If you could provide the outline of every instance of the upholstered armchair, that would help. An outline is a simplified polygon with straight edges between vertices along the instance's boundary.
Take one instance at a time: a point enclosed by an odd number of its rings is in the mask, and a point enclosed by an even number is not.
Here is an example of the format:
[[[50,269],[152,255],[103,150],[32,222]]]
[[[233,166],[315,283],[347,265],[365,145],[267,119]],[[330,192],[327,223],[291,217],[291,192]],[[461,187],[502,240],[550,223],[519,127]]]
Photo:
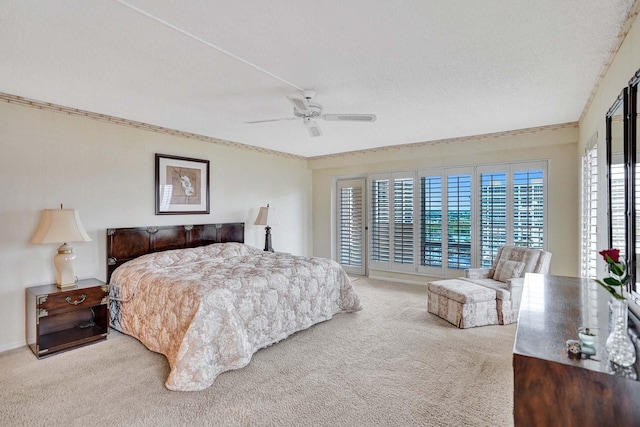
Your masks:
[[[499,249],[495,261],[491,268],[479,268],[466,270],[466,276],[464,280],[495,290],[498,319],[499,324],[509,324],[517,321],[520,304],[525,273],[548,273],[552,253],[546,251],[521,247],[505,246]]]

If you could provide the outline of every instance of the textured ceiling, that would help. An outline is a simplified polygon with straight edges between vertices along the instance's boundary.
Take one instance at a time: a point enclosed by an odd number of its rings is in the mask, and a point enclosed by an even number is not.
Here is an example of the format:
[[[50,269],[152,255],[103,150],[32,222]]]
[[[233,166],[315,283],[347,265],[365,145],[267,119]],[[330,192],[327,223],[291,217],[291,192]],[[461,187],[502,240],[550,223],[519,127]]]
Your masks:
[[[394,2],[363,0],[284,1],[154,0],[101,1],[71,0],[1,0],[0,5],[0,92],[302,156],[314,156],[578,121],[634,0],[487,0],[483,1],[455,0]],[[257,124],[243,122],[292,116],[292,106],[285,96],[299,96],[298,88],[316,90],[315,101],[323,105],[325,113],[376,113],[375,123],[317,122],[325,135],[311,139],[301,119]]]

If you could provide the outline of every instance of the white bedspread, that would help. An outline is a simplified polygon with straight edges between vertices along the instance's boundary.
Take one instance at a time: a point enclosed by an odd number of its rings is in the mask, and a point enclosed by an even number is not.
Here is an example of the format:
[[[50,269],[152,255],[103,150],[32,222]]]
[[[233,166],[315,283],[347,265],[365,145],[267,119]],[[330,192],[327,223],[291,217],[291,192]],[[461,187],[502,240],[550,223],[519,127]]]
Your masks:
[[[136,337],[151,350],[166,355],[171,371],[165,385],[168,389],[186,391],[201,390],[209,387],[220,373],[247,365],[256,351],[279,341],[316,323],[329,319],[336,313],[357,311],[361,309],[360,301],[343,269],[334,261],[322,258],[312,258],[265,252],[253,247],[237,243],[224,243],[195,248],[162,252],[146,255],[125,263],[114,271],[110,281],[112,302],[111,323],[117,330]]]

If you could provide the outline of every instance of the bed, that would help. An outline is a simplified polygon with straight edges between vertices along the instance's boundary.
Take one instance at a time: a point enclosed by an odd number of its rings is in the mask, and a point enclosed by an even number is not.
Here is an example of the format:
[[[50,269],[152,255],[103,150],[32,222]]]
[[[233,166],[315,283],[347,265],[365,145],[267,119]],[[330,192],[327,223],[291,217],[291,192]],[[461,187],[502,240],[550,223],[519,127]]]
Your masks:
[[[363,307],[348,277],[339,264],[332,260],[268,252],[244,244],[244,223],[201,225],[107,229],[107,274],[110,285],[110,319],[112,328],[138,339],[148,348],[167,357],[171,369],[165,385],[169,390],[194,391],[208,388],[222,372],[247,366],[255,352],[317,323],[331,319],[337,313],[358,311]]]

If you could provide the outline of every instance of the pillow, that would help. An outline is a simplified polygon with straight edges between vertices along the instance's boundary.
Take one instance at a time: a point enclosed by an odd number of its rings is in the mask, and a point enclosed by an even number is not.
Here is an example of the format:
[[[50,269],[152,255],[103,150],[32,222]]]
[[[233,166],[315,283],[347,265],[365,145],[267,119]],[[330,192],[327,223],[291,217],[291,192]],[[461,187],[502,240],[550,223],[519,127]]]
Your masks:
[[[499,260],[494,272],[493,279],[502,282],[506,282],[508,279],[520,277],[523,271],[525,266],[525,262],[506,260]]]

